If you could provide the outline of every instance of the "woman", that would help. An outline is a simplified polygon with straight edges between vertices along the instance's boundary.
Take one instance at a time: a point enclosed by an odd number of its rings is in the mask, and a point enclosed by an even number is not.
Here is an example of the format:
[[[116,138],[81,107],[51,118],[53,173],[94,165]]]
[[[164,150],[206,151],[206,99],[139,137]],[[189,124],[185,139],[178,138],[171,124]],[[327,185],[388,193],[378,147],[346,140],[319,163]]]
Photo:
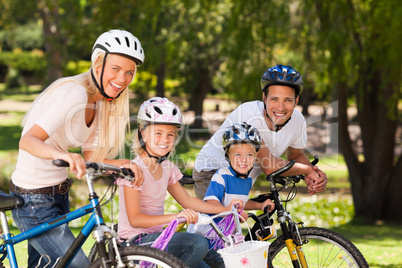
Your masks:
[[[129,32],[120,30],[112,30],[101,35],[94,44],[91,59],[92,65],[90,70],[77,76],[62,78],[50,85],[35,101],[23,121],[24,126],[19,144],[19,152],[16,168],[11,177],[10,194],[19,196],[25,200],[24,206],[13,210],[13,217],[18,227],[22,231],[32,228],[42,223],[69,212],[69,204],[68,193],[71,183],[67,178],[66,170],[52,165],[52,159],[62,159],[68,162],[71,170],[79,180],[85,173],[85,161],[100,161],[110,164],[133,169],[136,177],[135,186],[143,183],[142,171],[128,160],[113,160],[123,148],[125,134],[122,130],[127,129],[129,121],[128,92],[127,88],[134,78],[137,66],[144,62],[144,53],[138,39]],[[28,243],[28,267],[36,267],[41,255],[46,254],[50,257],[52,262],[49,266],[53,266],[57,258],[64,255],[75,238],[66,224],[31,239]],[[86,267],[90,264],[82,249],[74,259],[70,267]],[[83,155],[69,152],[69,148],[81,147]]]

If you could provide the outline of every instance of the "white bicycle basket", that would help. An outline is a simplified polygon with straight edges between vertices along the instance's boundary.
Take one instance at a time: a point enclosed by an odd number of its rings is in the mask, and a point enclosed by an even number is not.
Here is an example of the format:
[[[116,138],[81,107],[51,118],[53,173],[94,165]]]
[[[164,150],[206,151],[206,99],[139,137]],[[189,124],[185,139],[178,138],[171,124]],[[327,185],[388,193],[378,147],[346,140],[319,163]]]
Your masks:
[[[224,261],[226,267],[230,268],[245,267],[250,267],[254,268],[267,267],[267,263],[268,249],[271,242],[257,241],[245,241],[245,242],[218,250]]]

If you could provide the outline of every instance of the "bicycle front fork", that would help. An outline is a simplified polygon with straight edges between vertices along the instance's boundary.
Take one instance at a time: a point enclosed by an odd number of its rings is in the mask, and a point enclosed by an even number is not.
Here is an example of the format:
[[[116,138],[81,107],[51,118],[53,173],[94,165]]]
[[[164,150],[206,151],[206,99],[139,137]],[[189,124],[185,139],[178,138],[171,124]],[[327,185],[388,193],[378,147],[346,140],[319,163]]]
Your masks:
[[[295,223],[291,223],[289,227],[285,223],[281,223],[281,227],[285,240],[285,244],[288,250],[291,261],[294,268],[308,268],[307,262],[302,248],[303,241],[302,240],[297,226]],[[272,259],[270,255],[268,255],[268,259],[267,263],[269,268],[273,267],[272,263]],[[304,224],[300,223],[302,226]]]
[[[114,231],[106,226],[102,225],[97,227],[93,234],[97,242],[97,250],[102,261],[102,267],[105,268],[110,267],[110,260],[116,260],[118,267],[126,267],[122,260],[120,254],[117,242],[117,237]],[[106,251],[106,245],[105,241],[109,240],[109,255]]]

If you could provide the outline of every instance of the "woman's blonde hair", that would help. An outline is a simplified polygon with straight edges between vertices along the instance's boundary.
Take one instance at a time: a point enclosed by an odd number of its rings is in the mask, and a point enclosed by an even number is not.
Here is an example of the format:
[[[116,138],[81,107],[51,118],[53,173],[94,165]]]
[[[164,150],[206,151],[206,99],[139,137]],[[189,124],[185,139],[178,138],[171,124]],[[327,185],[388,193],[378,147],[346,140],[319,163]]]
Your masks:
[[[98,103],[101,105],[96,105],[96,115],[94,123],[96,123],[96,135],[98,135],[97,142],[93,151],[90,157],[87,161],[102,161],[106,158],[114,158],[120,153],[124,152],[125,137],[127,132],[129,132],[129,105],[128,88],[126,88],[117,99],[113,99],[110,103],[103,99]],[[24,126],[26,120],[32,108],[39,99],[48,94],[52,94],[58,87],[65,83],[74,82],[79,84],[85,87],[88,97],[94,96],[98,91],[97,87],[94,84],[91,75],[91,70],[88,70],[87,72],[73,76],[58,79],[45,89],[36,99],[22,121],[22,126]],[[94,70],[103,64],[103,60],[105,53],[101,53],[96,61],[93,63],[91,68]]]

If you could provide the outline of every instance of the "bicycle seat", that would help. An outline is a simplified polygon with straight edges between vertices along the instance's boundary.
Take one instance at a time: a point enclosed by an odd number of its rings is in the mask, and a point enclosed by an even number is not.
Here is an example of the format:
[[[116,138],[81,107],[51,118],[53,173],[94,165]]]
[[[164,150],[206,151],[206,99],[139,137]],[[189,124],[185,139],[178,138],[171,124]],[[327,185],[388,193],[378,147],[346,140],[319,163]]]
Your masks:
[[[0,211],[6,211],[14,209],[12,208],[17,208],[22,206],[24,203],[23,199],[20,197],[16,196],[12,196],[0,191]]]
[[[191,175],[183,175],[183,176],[179,181],[181,185],[188,184],[194,184],[194,181]]]

